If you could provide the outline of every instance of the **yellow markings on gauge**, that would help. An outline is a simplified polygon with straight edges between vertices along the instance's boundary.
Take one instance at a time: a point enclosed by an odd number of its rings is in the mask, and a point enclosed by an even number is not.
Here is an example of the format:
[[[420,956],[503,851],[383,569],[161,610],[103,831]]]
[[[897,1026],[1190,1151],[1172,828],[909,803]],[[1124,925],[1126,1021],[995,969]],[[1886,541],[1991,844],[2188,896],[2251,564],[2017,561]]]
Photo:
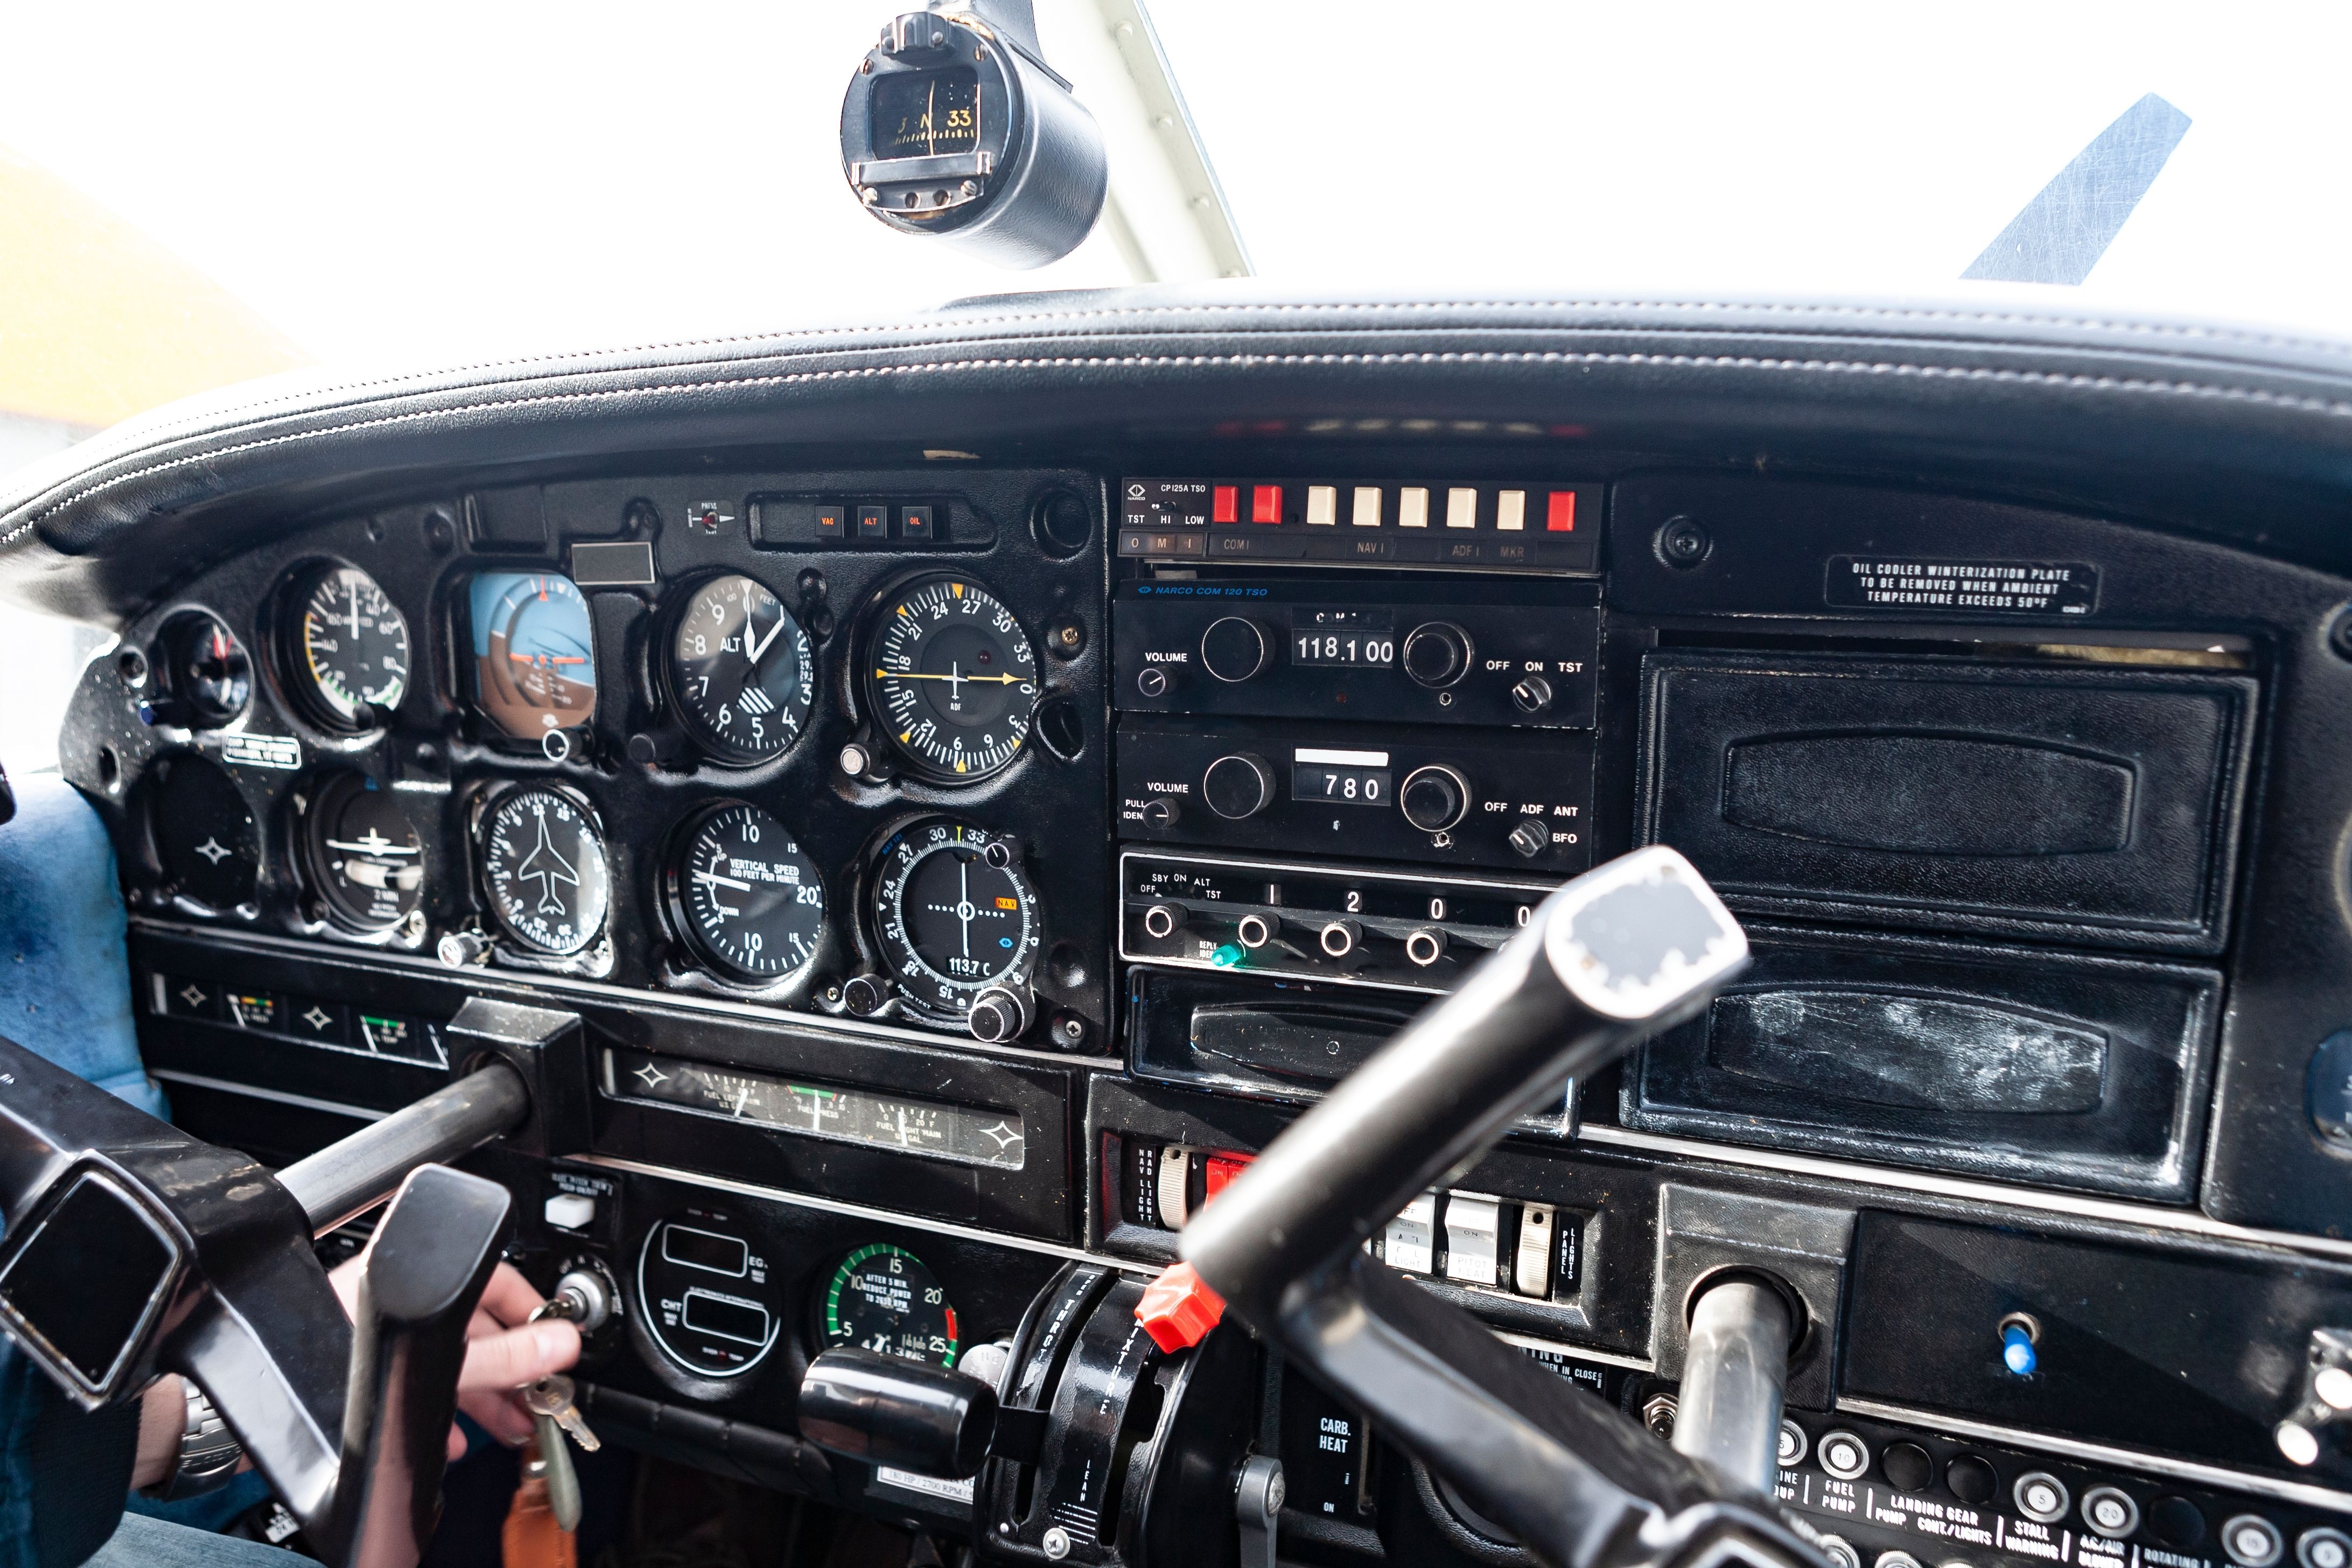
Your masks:
[[[1014,761],[1030,730],[1043,681],[1034,646],[1012,610],[977,583],[941,574],[918,578],[881,603],[890,610],[871,619],[866,635],[864,693],[867,711],[912,768],[940,783],[969,783],[996,773]]]

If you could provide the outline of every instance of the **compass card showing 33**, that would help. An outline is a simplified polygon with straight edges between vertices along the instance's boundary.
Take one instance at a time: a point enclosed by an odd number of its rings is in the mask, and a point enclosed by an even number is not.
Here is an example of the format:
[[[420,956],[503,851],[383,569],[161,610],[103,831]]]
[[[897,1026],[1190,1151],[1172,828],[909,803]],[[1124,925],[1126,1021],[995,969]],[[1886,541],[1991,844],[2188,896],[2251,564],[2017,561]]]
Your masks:
[[[872,720],[916,770],[946,783],[975,780],[999,772],[1013,761],[1029,732],[1039,693],[1038,671],[1031,642],[1009,609],[979,584],[953,574],[940,574],[918,578],[884,600],[863,668]]]

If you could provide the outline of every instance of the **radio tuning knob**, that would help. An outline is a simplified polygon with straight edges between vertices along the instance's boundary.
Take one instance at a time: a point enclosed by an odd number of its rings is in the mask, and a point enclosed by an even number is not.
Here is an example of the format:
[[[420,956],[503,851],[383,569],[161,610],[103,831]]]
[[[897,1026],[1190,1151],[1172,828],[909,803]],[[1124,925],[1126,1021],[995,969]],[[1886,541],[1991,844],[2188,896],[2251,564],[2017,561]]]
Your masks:
[[[1434,834],[1450,828],[1459,822],[1465,813],[1471,791],[1464,775],[1449,766],[1433,764],[1418,768],[1407,775],[1398,794],[1399,807],[1409,824],[1421,831]]]
[[[1270,805],[1274,797],[1274,774],[1265,760],[1255,754],[1240,753],[1222,757],[1212,763],[1203,774],[1201,795],[1210,808],[1221,817],[1236,821],[1251,816]]]
[[[1434,689],[1449,686],[1463,678],[1472,661],[1472,647],[1467,634],[1457,626],[1441,621],[1420,625],[1406,636],[1401,650],[1401,660],[1408,676],[1422,686]]]
[[[1230,684],[1250,680],[1263,671],[1268,662],[1270,648],[1265,628],[1248,618],[1226,616],[1213,623],[1202,635],[1200,650],[1202,666],[1217,679]]]

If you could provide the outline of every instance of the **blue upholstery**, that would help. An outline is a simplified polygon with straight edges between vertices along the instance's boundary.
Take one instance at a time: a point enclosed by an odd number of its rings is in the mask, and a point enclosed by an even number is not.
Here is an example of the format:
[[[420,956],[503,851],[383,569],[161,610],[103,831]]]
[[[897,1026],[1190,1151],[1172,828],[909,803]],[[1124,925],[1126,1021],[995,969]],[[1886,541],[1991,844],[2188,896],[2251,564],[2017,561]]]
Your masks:
[[[0,1033],[159,1117],[168,1114],[163,1094],[143,1070],[135,1037],[126,944],[126,919],[111,844],[96,813],[71,786],[53,773],[16,780],[17,816],[0,830]]]
[[[158,1116],[167,1113],[163,1094],[142,1069],[133,1026],[124,911],[111,844],[94,809],[56,774],[15,779],[17,815],[0,830],[0,1033]],[[0,1568],[66,1568],[87,1558],[116,1532],[128,1489],[138,1426],[135,1405],[84,1415],[8,1342],[0,1341]]]

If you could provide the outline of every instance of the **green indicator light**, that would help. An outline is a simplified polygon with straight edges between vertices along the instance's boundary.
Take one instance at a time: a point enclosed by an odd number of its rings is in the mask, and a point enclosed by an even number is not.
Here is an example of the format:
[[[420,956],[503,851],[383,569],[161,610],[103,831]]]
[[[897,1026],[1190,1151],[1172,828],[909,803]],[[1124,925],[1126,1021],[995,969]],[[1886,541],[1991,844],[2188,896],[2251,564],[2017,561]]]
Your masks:
[[[1244,950],[1236,944],[1229,942],[1218,946],[1212,954],[1212,962],[1219,968],[1232,968],[1239,965],[1245,956]]]

